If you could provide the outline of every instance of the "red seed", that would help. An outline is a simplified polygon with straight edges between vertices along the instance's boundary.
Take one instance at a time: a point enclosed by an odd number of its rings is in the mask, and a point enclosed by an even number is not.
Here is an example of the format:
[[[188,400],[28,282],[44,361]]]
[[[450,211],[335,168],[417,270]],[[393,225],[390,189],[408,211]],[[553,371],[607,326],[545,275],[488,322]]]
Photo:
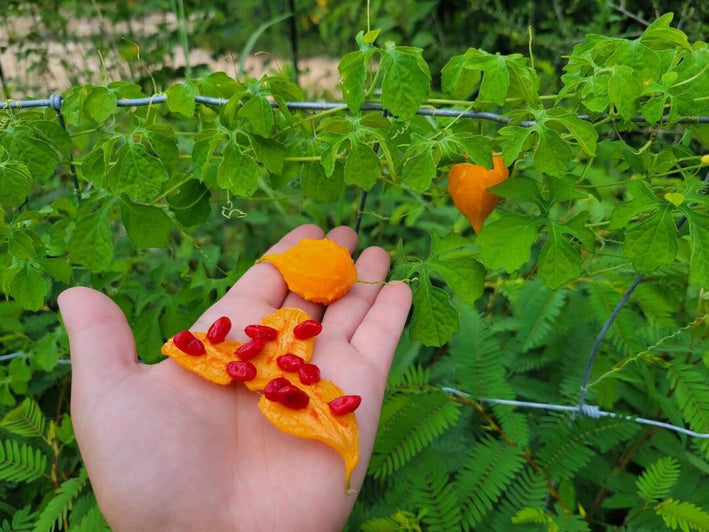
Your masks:
[[[305,363],[304,359],[299,356],[289,353],[279,356],[276,360],[278,367],[284,371],[289,372],[294,372]]]
[[[226,369],[227,373],[234,379],[243,382],[253,380],[257,374],[257,369],[251,362],[245,361],[232,361],[227,364]]]
[[[228,317],[224,316],[217,319],[209,328],[206,336],[207,340],[214,344],[218,344],[224,341],[232,326],[231,320]]]
[[[297,410],[302,409],[307,407],[309,403],[309,397],[307,393],[295,386],[289,384],[280,388],[277,393],[277,402],[289,408]]]
[[[261,353],[264,348],[265,344],[264,340],[260,338],[255,338],[242,345],[235,351],[235,355],[242,360],[249,360]]]
[[[308,339],[317,336],[322,330],[322,324],[315,320],[307,320],[300,323],[294,328],[293,332],[295,337],[302,340]]]
[[[307,363],[301,365],[298,369],[299,377],[302,384],[308,385],[315,384],[321,380],[320,369],[314,364]]]
[[[277,377],[268,382],[264,388],[264,394],[266,398],[272,401],[276,401],[278,392],[282,387],[289,386],[291,385],[291,382],[287,379],[283,377]]]
[[[258,338],[268,341],[275,340],[278,335],[278,331],[271,327],[263,325],[253,324],[246,326],[245,331],[246,335],[253,339]]]
[[[174,345],[187,354],[195,356],[205,355],[206,351],[202,342],[198,339],[189,331],[184,330],[174,335],[173,340]]]
[[[328,403],[331,413],[336,416],[340,416],[354,412],[359,406],[361,402],[361,397],[357,395],[344,395],[336,398]]]

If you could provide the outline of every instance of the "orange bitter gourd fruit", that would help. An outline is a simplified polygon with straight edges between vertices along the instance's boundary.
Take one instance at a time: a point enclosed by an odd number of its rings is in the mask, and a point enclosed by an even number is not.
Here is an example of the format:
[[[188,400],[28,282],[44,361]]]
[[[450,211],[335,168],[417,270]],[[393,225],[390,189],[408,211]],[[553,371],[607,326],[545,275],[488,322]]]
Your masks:
[[[326,238],[320,239],[304,239],[283,253],[265,255],[258,261],[268,261],[279,270],[290,290],[309,301],[325,304],[329,304],[343,297],[357,280],[357,273],[354,262],[348,250],[335,242]]]
[[[258,403],[259,408],[266,418],[283,432],[302,438],[318,440],[333,448],[342,456],[345,463],[345,475],[348,486],[351,474],[358,462],[359,454],[359,444],[357,422],[354,413],[336,416],[330,411],[329,402],[345,394],[333,383],[326,380],[321,380],[313,385],[298,386],[309,395],[310,401],[304,409],[293,410],[276,401],[268,400],[266,396],[262,395]],[[289,374],[285,377],[295,381]]]
[[[489,188],[509,178],[509,173],[502,157],[498,155],[493,157],[493,169],[488,169],[483,166],[470,163],[460,163],[452,165],[449,172],[448,192],[451,196],[456,207],[468,220],[477,234],[479,234],[485,221],[495,208],[500,198],[487,190]]]
[[[239,360],[240,347],[248,345],[224,339],[228,332],[223,325],[229,319],[222,317],[214,323],[221,325],[221,334],[212,336],[217,339],[211,342],[207,333],[181,331],[163,345],[162,352],[187,369],[214,383],[225,385],[240,379],[251,391],[264,392],[258,404],[266,419],[281,431],[293,435],[325,443],[341,455],[345,464],[346,485],[349,489],[350,477],[359,460],[359,432],[356,417],[351,409],[334,409],[329,403],[335,400],[350,399],[357,396],[346,396],[334,383],[320,378],[320,369],[310,362],[315,340],[321,328],[305,311],[295,308],[281,308],[263,318],[259,326],[249,325],[245,331],[255,331],[262,345],[256,354],[248,353],[248,360]],[[281,401],[268,397],[268,385],[274,381],[285,381],[297,394],[296,401]],[[283,369],[278,363],[278,358],[287,355],[301,366]],[[229,372],[228,365],[245,364],[251,367],[249,372]],[[297,330],[307,325],[307,334]],[[273,334],[263,335],[264,330]],[[298,371],[307,368],[309,372]]]
[[[240,347],[241,343],[230,340],[225,340],[217,345],[206,340],[207,333],[201,332],[193,332],[191,333],[204,347],[205,353],[201,355],[188,354],[175,345],[174,337],[168,340],[163,346],[161,352],[175,361],[181,366],[211,382],[218,384],[227,385],[232,382],[232,378],[226,373],[225,368],[228,363],[236,359],[233,353]]]

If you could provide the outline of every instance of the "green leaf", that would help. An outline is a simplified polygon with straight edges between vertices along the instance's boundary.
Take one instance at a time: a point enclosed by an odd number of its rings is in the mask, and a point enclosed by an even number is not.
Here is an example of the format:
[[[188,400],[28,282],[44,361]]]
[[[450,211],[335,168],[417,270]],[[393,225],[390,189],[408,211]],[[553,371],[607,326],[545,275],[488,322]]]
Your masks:
[[[480,82],[481,76],[481,72],[477,70],[466,68],[466,54],[461,54],[450,58],[448,62],[443,67],[441,71],[442,76],[441,81],[441,86],[443,91],[449,93],[454,99],[462,99],[466,98],[473,92]]]
[[[240,117],[246,118],[253,132],[263,137],[268,138],[273,136],[275,123],[273,109],[267,98],[260,96],[254,96],[244,102],[238,113]]]
[[[636,482],[639,496],[649,502],[653,502],[665,498],[668,494],[679,478],[680,470],[679,462],[673,457],[662,457],[646,469],[641,476]]]
[[[6,206],[11,208],[18,207],[24,203],[31,191],[32,185],[32,177],[27,166],[19,161],[12,160],[0,162],[0,205]]]
[[[25,262],[14,274],[9,284],[9,293],[15,300],[19,304],[25,309],[35,311],[40,309],[44,304],[50,288],[50,283],[38,268],[30,262]]]
[[[405,160],[402,170],[402,174],[405,183],[409,185],[415,192],[423,192],[429,189],[433,180],[436,175],[436,167],[432,150],[430,145],[423,145],[423,147],[414,151],[414,153]]]
[[[82,102],[83,111],[93,120],[98,123],[103,123],[115,112],[117,99],[115,93],[104,87],[92,87]]]
[[[563,290],[553,290],[546,286],[538,277],[525,283],[513,305],[514,314],[519,321],[516,337],[520,344],[523,352],[542,346],[552,337],[555,330],[555,324],[563,309],[567,299],[567,292]]]
[[[55,491],[54,495],[41,512],[35,524],[34,532],[44,532],[47,530],[54,530],[58,523],[65,519],[72,507],[75,500],[83,489],[87,481],[87,476],[86,469],[82,467],[77,477],[70,478],[64,481]]]
[[[23,164],[28,168],[34,182],[43,184],[54,175],[56,168],[60,161],[57,153],[50,143],[37,136],[31,128],[26,126],[12,127],[0,132],[0,146],[4,146],[11,159]]]
[[[47,468],[48,458],[41,450],[26,444],[21,444],[14,440],[0,440],[0,480],[7,482],[31,482],[41,477],[45,472]]]
[[[107,171],[108,183],[112,191],[118,193],[126,193],[136,202],[148,202],[156,198],[160,192],[163,183],[169,179],[167,170],[160,160],[148,153],[142,144],[128,142],[119,148],[116,154],[116,164]]]
[[[686,214],[689,224],[689,228],[691,240],[690,274],[689,279],[691,283],[700,286],[709,286],[709,216],[687,209],[682,211]]]
[[[428,66],[422,56],[422,50],[418,48],[399,46],[388,46],[381,60],[381,67],[385,72],[382,82],[382,93],[381,98],[382,106],[394,115],[406,120],[413,117],[423,101],[428,95],[430,89],[431,77]]]
[[[498,105],[503,105],[507,97],[510,84],[510,75],[505,57],[498,53],[493,55],[481,50],[471,48],[467,50],[465,55],[466,59],[464,68],[480,71],[483,73],[482,81],[476,101],[485,100],[489,100]]]
[[[623,253],[632,261],[635,268],[639,273],[647,273],[653,271],[663,264],[671,263],[675,258],[677,251],[677,231],[672,216],[672,205],[666,204],[650,216],[627,229],[623,246]]]
[[[450,233],[442,239],[434,229],[431,233],[431,253],[426,262],[429,268],[439,274],[460,298],[467,303],[472,303],[482,295],[485,276],[485,270],[481,264],[472,258],[473,252],[469,249],[464,249],[470,247],[470,242],[458,234]]]
[[[169,235],[174,225],[172,221],[163,210],[157,207],[136,204],[126,199],[121,199],[120,204],[121,216],[126,229],[127,234],[137,247],[142,249],[153,248],[166,248],[169,243]]]
[[[475,241],[480,248],[482,261],[488,269],[504,268],[508,273],[515,271],[529,260],[531,248],[537,238],[540,221],[536,219],[532,219],[511,213],[505,213],[501,218],[487,225]]]
[[[460,320],[458,312],[450,303],[449,294],[443,289],[433,286],[427,276],[421,274],[421,280],[413,291],[413,304],[414,310],[410,326],[410,332],[412,340],[418,341],[428,346],[440,346],[446,343],[460,327]]]
[[[260,177],[264,176],[264,171],[256,162],[253,158],[242,153],[241,149],[233,140],[225,145],[222,154],[222,160],[219,165],[217,173],[217,182],[221,188],[228,190],[237,195],[242,196],[251,197],[256,191],[258,187],[258,181]]]
[[[533,129],[529,127],[513,126],[506,126],[497,131],[502,139],[502,154],[503,158],[506,162],[518,160],[521,152],[531,148]]]
[[[655,512],[661,517],[667,526],[674,530],[679,528],[684,531],[696,530],[698,532],[709,530],[709,513],[691,503],[678,501],[671,498],[664,501],[655,508]]]
[[[286,155],[286,150],[283,144],[274,140],[265,138],[255,135],[250,136],[251,145],[254,149],[257,160],[265,166],[269,173],[279,176],[283,173],[284,160]]]
[[[640,37],[640,41],[648,46],[658,48],[663,47],[668,47],[672,45],[677,45],[687,49],[691,48],[686,34],[679,29],[671,28],[669,25],[673,18],[673,13],[667,13],[659,17],[648,26]]]
[[[642,90],[642,85],[635,71],[631,68],[624,65],[618,65],[609,79],[608,88],[609,97],[611,102],[616,108],[620,116],[625,120],[629,120],[638,112],[638,97]]]
[[[541,208],[547,203],[541,195],[539,187],[535,181],[529,178],[521,176],[518,176],[512,179],[508,179],[488,189],[491,192],[503,198],[512,199],[522,202],[529,202],[534,203]]]
[[[592,123],[587,120],[583,120],[573,113],[557,108],[548,110],[544,114],[544,124],[550,126],[560,126],[565,128],[574,138],[583,151],[590,156],[595,156],[598,137],[598,132]]]
[[[167,100],[166,105],[168,109],[171,113],[176,114],[185,119],[192,119],[194,116],[196,105],[195,99],[196,95],[196,88],[192,82],[188,81],[187,82],[173,85],[169,87],[166,91]]]
[[[491,510],[502,496],[508,485],[512,483],[517,473],[522,469],[524,462],[523,452],[520,448],[495,439],[490,436],[486,436],[478,442],[473,445],[457,477],[457,486],[461,503],[461,510],[463,522],[467,525],[466,529],[473,530],[482,520],[485,515]]]
[[[311,163],[307,162],[302,164],[300,176],[301,182],[301,188],[305,196],[321,202],[330,203],[337,201],[339,198],[344,186],[344,180],[343,176],[344,172],[343,165],[339,164],[335,166],[333,173],[329,178],[322,166],[316,163]]]
[[[225,72],[215,72],[206,77],[195,80],[195,82],[199,88],[198,93],[204,96],[229,99],[236,94],[244,93],[245,89],[243,85],[231,78]]]
[[[186,227],[195,227],[206,220],[211,212],[210,197],[210,192],[203,184],[198,181],[193,179],[183,183],[167,197],[169,207],[179,222]]]
[[[345,183],[355,185],[366,191],[370,191],[381,175],[381,164],[377,155],[370,146],[362,142],[357,141],[353,139],[352,144],[345,163],[344,170],[344,179]]]
[[[563,227],[555,222],[550,222],[547,226],[549,230],[549,235],[541,251],[538,264],[539,274],[546,286],[552,289],[559,288],[569,281],[578,277],[581,272],[581,259],[580,252],[573,247],[562,235]]]
[[[345,55],[341,60],[338,66],[338,71],[342,79],[340,84],[343,95],[343,99],[347,104],[351,113],[358,113],[365,97],[365,84],[367,76],[367,63],[371,53],[360,51],[353,51]]]
[[[549,128],[540,125],[536,130],[538,134],[538,143],[534,153],[534,165],[537,170],[558,177],[564,176],[568,172],[569,166],[574,155],[574,151],[567,141],[564,140],[558,132]]]
[[[407,463],[458,420],[460,405],[453,402],[442,392],[432,392],[422,394],[408,394],[400,393],[389,396],[382,406],[382,414],[374,448],[368,471],[376,478],[387,477]]]
[[[91,272],[100,272],[109,270],[113,260],[114,250],[111,229],[109,223],[109,218],[110,203],[103,208],[80,219],[77,223],[74,233],[69,240],[68,249],[72,262],[83,265]]]
[[[41,438],[44,434],[46,424],[46,420],[37,402],[30,397],[26,397],[20,405],[6,413],[0,421],[0,428],[17,435],[28,438]]]

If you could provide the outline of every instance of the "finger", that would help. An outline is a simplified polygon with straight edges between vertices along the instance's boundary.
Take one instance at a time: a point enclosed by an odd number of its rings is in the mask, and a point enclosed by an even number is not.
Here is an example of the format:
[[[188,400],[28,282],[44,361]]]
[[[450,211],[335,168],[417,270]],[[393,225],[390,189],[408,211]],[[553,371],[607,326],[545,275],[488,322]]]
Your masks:
[[[411,306],[412,296],[410,288],[404,283],[396,281],[384,286],[378,294],[374,303],[352,336],[351,345],[357,349],[362,355],[367,360],[384,375],[388,373],[395,350],[401,335]]]
[[[374,284],[356,283],[345,297],[329,306],[323,318],[324,331],[342,335],[349,342],[360,323],[364,318],[382,288],[382,284]],[[389,270],[390,260],[386,251],[378,247],[371,247],[364,250],[356,262],[356,266],[358,278],[364,281],[376,283],[383,281]]]
[[[291,308],[295,307],[305,311],[314,319],[320,320],[323,316],[324,308],[321,304],[314,303],[306,301],[301,297],[291,292],[286,297],[281,306]],[[357,233],[352,229],[346,226],[340,226],[330,230],[325,237],[348,249],[352,253],[357,243]],[[313,265],[313,269],[317,270],[317,265]]]
[[[196,322],[195,329],[204,330],[216,319],[221,316],[228,316],[234,320],[241,321],[252,321],[262,315],[282,306],[284,300],[288,294],[288,288],[279,271],[269,262],[265,261],[253,265],[222,298],[208,309]],[[301,225],[287,234],[264,254],[282,253],[304,238],[322,238],[323,232],[320,228],[314,225]]]
[[[125,316],[119,307],[109,298],[100,292],[84,287],[74,287],[61,293],[58,300],[60,310],[69,339],[72,365],[73,380],[80,386],[88,386],[93,382],[108,386],[117,380],[123,379],[128,373],[138,368],[135,344],[131,330]]]

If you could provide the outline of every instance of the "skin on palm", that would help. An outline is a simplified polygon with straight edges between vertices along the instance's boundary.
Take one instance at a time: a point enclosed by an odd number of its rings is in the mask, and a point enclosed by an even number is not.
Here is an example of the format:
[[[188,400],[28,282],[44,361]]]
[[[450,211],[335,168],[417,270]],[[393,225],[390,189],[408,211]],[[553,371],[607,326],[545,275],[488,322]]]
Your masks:
[[[272,530],[276,528],[322,530],[341,530],[356,498],[345,493],[343,459],[325,444],[284,434],[267,422],[256,406],[258,395],[246,391],[240,383],[225,386],[213,385],[168,360],[154,366],[137,365],[133,340],[124,316],[108,298],[89,289],[74,288],[61,296],[60,304],[70,338],[73,362],[72,411],[77,437],[99,504],[109,523],[117,530]],[[243,328],[280,307],[298,306],[323,323],[323,332],[318,338],[313,357],[326,377],[348,392],[362,395],[363,402],[357,414],[360,431],[360,463],[352,476],[352,487],[360,488],[373,444],[388,369],[410,306],[410,289],[399,282],[386,285],[356,284],[346,296],[326,309],[290,293],[274,266],[264,263],[255,265],[221,300],[206,311],[192,329],[205,331],[218,316],[228,315],[235,324],[230,338],[245,342]],[[357,260],[358,276],[366,280],[384,280],[389,266],[388,256],[380,248],[368,248]],[[303,238],[321,238],[322,232],[314,226],[301,226],[287,235],[268,252],[281,252]],[[348,228],[336,228],[327,235],[352,250],[357,236]],[[99,353],[95,345],[106,346]]]

